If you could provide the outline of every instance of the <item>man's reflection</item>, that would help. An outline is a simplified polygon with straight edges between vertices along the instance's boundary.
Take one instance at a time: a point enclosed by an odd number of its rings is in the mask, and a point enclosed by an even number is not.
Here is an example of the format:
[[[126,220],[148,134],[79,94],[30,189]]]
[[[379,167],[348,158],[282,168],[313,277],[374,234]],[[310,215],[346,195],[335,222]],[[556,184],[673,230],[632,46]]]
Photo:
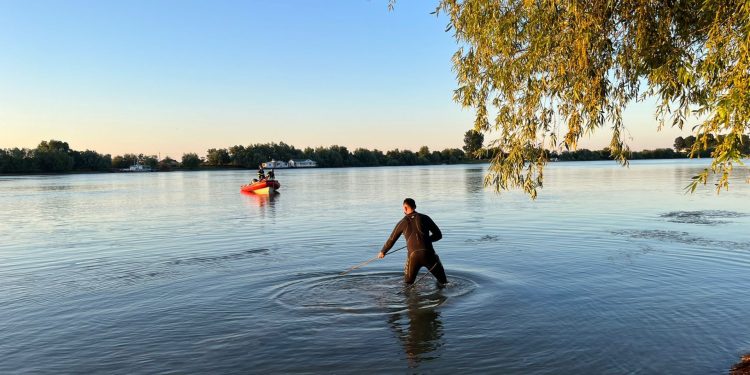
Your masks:
[[[405,295],[405,303],[408,310],[392,314],[387,321],[402,343],[410,367],[416,367],[422,361],[426,361],[438,358],[439,354],[435,351],[443,345],[443,325],[436,307],[444,302],[446,298],[440,290],[428,295],[420,295],[416,290],[406,290]]]

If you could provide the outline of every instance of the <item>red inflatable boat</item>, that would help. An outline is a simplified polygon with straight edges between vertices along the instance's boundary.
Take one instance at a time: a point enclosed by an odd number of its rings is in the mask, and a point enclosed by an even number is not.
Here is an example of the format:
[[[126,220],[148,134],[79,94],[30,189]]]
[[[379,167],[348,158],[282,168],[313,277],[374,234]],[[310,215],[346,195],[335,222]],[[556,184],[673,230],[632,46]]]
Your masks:
[[[241,191],[246,192],[250,192],[258,194],[272,194],[276,192],[280,187],[280,183],[276,180],[265,180],[258,181],[251,184],[243,185],[241,187]]]

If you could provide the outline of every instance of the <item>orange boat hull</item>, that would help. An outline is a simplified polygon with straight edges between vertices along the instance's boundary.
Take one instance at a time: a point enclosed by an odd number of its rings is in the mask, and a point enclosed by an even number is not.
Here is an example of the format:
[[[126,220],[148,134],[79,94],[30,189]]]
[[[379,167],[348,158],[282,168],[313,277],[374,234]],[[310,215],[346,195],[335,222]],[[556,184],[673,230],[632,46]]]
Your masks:
[[[274,180],[269,181],[267,180],[263,180],[254,183],[241,186],[241,192],[249,192],[257,194],[272,194],[279,189],[281,185],[278,181]]]

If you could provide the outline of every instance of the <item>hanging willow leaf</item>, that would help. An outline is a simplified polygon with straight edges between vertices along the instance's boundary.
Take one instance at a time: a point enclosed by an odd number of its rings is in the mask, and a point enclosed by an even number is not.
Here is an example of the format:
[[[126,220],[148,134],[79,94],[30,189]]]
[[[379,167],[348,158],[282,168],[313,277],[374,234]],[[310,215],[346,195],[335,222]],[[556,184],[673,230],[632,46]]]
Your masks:
[[[561,139],[555,146],[575,149],[581,137],[607,125],[613,131],[609,149],[614,159],[626,166],[629,152],[623,138],[625,131],[621,113],[630,103],[652,97],[657,99],[658,130],[666,124],[681,128],[692,114],[699,123],[693,130],[697,139],[691,151],[693,157],[709,149],[709,139],[722,139],[713,149],[711,168],[694,177],[687,189],[694,191],[699,184],[706,185],[710,174],[715,175],[717,191],[728,188],[732,168],[748,157],[737,140],[750,133],[750,0],[611,1],[605,0],[439,0],[436,11],[447,16],[459,47],[453,59],[459,88],[454,93],[455,101],[476,111],[475,130],[500,135],[491,142],[495,153],[486,182],[498,190],[520,188],[534,198],[542,185],[544,168],[547,162],[544,146]]]

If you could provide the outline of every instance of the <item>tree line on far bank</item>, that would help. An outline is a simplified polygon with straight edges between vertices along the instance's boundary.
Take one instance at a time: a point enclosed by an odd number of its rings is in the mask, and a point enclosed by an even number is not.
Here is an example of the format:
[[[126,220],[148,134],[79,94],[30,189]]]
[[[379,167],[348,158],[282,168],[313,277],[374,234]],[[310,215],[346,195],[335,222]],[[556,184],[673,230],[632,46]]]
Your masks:
[[[471,160],[463,150],[455,148],[447,148],[441,151],[430,151],[429,147],[423,146],[416,152],[409,150],[396,149],[384,152],[377,149],[372,150],[361,148],[350,151],[347,147],[335,145],[328,147],[307,148],[300,150],[293,146],[282,143],[258,144],[246,146],[237,145],[226,149],[208,149],[207,155],[202,164],[208,166],[229,166],[245,168],[254,168],[264,162],[272,160],[287,161],[294,159],[309,159],[315,161],[319,167],[358,167],[381,166],[421,165],[434,164],[453,164],[466,162]]]
[[[259,164],[271,160],[288,161],[292,159],[309,159],[315,161],[319,167],[354,167],[452,164],[476,161],[475,155],[488,155],[488,150],[482,148],[483,134],[470,130],[465,133],[463,149],[447,148],[441,151],[432,151],[425,145],[417,151],[395,149],[386,151],[358,148],[352,151],[343,146],[336,146],[299,149],[284,142],[234,146],[227,148],[210,148],[204,158],[195,153],[184,153],[180,161],[167,157],[160,160],[156,155],[132,154],[117,155],[113,158],[108,154],[102,154],[89,150],[81,151],[71,150],[67,142],[55,140],[43,141],[34,149],[0,149],[0,173],[51,173],[74,172],[106,172],[126,169],[135,164],[141,164],[155,170],[166,171],[183,169],[216,168],[257,168]],[[629,159],[659,159],[686,158],[696,141],[696,136],[676,137],[673,148],[663,148],[633,152]],[[611,151],[607,148],[600,150],[579,149],[575,151],[549,151],[550,160],[573,161],[612,160]],[[720,137],[708,137],[708,150],[694,156],[709,157],[712,149],[723,141]],[[743,136],[744,153],[750,154],[750,138]]]
[[[610,148],[605,148],[600,150],[579,149],[574,151],[565,151],[559,152],[553,151],[549,153],[549,159],[555,161],[585,161],[608,160],[614,160]],[[686,158],[688,156],[686,152],[679,152],[669,148],[660,148],[652,150],[634,151],[629,154],[629,160],[664,159]]]
[[[156,155],[134,154],[126,154],[113,157],[108,154],[101,154],[91,150],[79,151],[71,149],[67,142],[55,140],[43,141],[34,149],[20,148],[0,149],[0,173],[53,173],[76,172],[107,172],[126,169],[135,164],[140,164],[155,170],[166,171],[184,169],[214,168],[218,167],[231,168],[257,168],[260,164],[271,160],[288,161],[292,159],[312,159],[320,167],[398,166],[403,165],[452,164],[472,161],[463,150],[455,148],[447,148],[441,151],[430,151],[426,145],[417,151],[393,149],[387,152],[357,148],[352,152],[343,146],[336,146],[299,149],[283,142],[250,145],[246,146],[239,145],[219,149],[213,148],[208,150],[205,158],[195,153],[184,153],[180,162],[168,156],[160,160]]]
[[[628,159],[632,160],[653,159],[663,159],[686,158],[690,157],[695,144],[699,138],[691,135],[687,137],[677,137],[674,141],[673,148],[659,148],[652,150],[634,151],[630,152]],[[586,149],[580,149],[573,151],[566,151],[560,152],[550,151],[549,156],[550,160],[567,161],[613,160],[610,148],[594,151]],[[710,134],[706,138],[706,147],[701,151],[695,153],[692,157],[696,157],[707,158],[711,156],[717,146],[724,142],[724,136],[720,135],[717,138]],[[745,155],[750,154],[750,136],[744,134],[741,139],[742,145],[742,151]]]
[[[112,167],[112,160],[110,155],[103,155],[91,150],[79,151],[71,150],[67,142],[53,140],[43,141],[34,149],[19,148],[5,149],[0,149],[0,173],[25,173],[48,172],[91,171],[110,171]]]

